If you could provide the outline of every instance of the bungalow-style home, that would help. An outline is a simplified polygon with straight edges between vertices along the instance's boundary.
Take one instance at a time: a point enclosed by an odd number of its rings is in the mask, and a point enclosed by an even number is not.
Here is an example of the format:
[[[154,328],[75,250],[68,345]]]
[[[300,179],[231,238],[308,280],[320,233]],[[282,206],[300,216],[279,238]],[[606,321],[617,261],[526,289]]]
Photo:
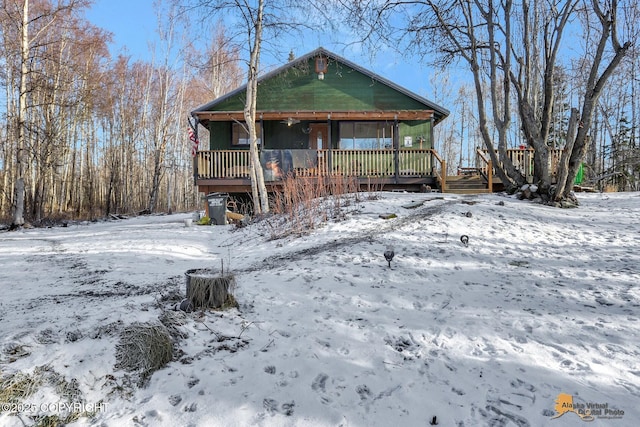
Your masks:
[[[348,177],[369,188],[418,190],[428,188],[441,188],[444,175],[443,163],[434,150],[434,127],[450,114],[446,109],[321,47],[261,77],[258,82],[256,122],[258,131],[261,161],[267,187],[276,192],[283,177]],[[245,130],[243,113],[246,86],[240,88],[197,108],[191,113],[197,123],[209,130],[208,149],[197,151],[194,163],[195,182],[200,192],[207,194],[217,192],[246,194],[250,192],[248,135]]]

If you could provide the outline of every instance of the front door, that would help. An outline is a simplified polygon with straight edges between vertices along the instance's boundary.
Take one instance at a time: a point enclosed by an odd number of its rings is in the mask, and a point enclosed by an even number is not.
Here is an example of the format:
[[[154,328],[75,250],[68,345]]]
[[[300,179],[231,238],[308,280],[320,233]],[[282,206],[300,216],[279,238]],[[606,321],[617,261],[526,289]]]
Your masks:
[[[311,123],[309,126],[310,131],[309,134],[309,149],[320,150],[329,148],[328,145],[328,123]]]

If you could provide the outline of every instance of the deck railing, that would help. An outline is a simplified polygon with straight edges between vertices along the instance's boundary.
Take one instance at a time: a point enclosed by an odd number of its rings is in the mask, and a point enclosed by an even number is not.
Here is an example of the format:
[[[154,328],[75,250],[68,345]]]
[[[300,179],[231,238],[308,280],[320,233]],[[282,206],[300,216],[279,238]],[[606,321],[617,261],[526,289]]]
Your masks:
[[[388,178],[396,176],[403,177],[412,177],[431,176],[434,172],[434,158],[438,158],[434,150],[428,149],[395,150],[391,149],[350,150],[326,149],[322,150],[307,150],[315,155],[310,158],[317,159],[311,164],[294,165],[294,170],[297,176],[330,176],[335,175],[355,177]],[[196,178],[201,179],[249,178],[249,150],[213,150],[211,151],[198,151],[196,158],[197,171]]]
[[[216,150],[214,151],[198,151],[196,157],[197,171],[196,178],[200,179],[219,178],[249,178],[250,175],[249,170],[249,150]]]
[[[514,166],[530,181],[533,179],[534,171],[534,149],[508,149],[507,154]],[[562,154],[563,149],[549,149],[550,169],[550,173],[553,181],[555,179],[557,172],[557,166]],[[479,162],[479,168],[483,173],[487,174],[487,165],[482,162]],[[485,159],[489,156],[487,150],[478,150],[478,157],[482,154]]]

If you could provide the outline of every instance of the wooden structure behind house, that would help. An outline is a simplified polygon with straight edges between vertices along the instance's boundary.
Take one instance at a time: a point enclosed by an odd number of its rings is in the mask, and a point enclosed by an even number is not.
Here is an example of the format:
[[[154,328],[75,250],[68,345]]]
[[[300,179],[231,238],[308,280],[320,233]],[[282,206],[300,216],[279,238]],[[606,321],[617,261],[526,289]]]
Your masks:
[[[261,77],[258,83],[256,123],[259,135],[261,161],[268,188],[276,192],[283,177],[289,175],[297,177],[351,177],[363,187],[417,190],[426,187],[441,188],[446,166],[434,150],[434,127],[450,113],[446,109],[389,81],[323,48],[319,48]],[[248,136],[243,125],[246,85],[192,111],[192,116],[209,131],[208,148],[197,152],[194,162],[194,178],[200,192],[250,193]]]

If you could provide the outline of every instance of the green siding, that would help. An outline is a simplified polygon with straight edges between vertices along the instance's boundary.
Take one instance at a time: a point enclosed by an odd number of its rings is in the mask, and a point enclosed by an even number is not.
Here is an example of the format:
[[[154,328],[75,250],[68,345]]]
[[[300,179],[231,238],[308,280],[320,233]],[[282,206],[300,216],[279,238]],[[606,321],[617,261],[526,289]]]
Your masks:
[[[210,150],[222,150],[231,148],[231,122],[209,122],[210,140],[209,142]]]
[[[257,111],[350,111],[397,110],[421,110],[426,107],[416,100],[383,84],[360,72],[347,67],[333,60],[329,61],[328,71],[323,80],[319,80],[314,70],[316,59],[310,58],[308,62],[287,69],[277,76],[263,81],[258,86]],[[235,96],[219,103],[213,110],[218,111],[240,111],[244,109],[245,93],[241,92]]]
[[[431,133],[431,121],[408,121],[399,123],[400,148],[423,148],[425,149],[434,148],[431,140],[432,131]],[[407,147],[404,140],[406,136],[411,137],[412,145]],[[424,140],[422,147],[420,147],[419,138],[423,138]]]
[[[278,121],[263,121],[263,130],[266,149],[308,149],[309,137],[303,130],[309,127],[309,122],[304,121],[289,127],[282,124]],[[431,140],[431,121],[426,121],[399,122],[399,141],[401,149],[420,148],[426,149],[433,148]],[[209,149],[213,150],[220,149],[247,149],[247,146],[233,146],[231,140],[231,122],[209,122],[210,136]],[[333,148],[337,148],[337,142],[339,138],[338,129],[338,121],[332,121],[331,126],[331,140]],[[413,144],[408,147],[404,144],[406,136],[410,136]],[[420,137],[425,138],[421,148],[419,142]]]
[[[376,80],[370,76],[332,59],[329,60],[328,69],[323,80],[319,80],[315,70],[315,57],[310,57],[307,61],[285,69],[280,73],[263,80],[259,83],[257,111],[334,111],[425,110],[424,104],[409,96]],[[308,149],[308,134],[304,133],[310,122],[304,121],[289,127],[285,126],[278,121],[264,121],[263,126],[265,149]],[[399,140],[400,148],[420,148],[419,137],[425,138],[421,148],[432,148],[432,121],[410,121],[399,123]],[[232,146],[231,122],[210,122],[210,149],[248,148],[245,146]],[[217,103],[210,111],[243,111],[246,93],[240,91],[234,95]],[[338,121],[331,121],[330,137],[333,148],[337,148],[339,138]],[[411,137],[411,146],[405,146],[405,136]]]

